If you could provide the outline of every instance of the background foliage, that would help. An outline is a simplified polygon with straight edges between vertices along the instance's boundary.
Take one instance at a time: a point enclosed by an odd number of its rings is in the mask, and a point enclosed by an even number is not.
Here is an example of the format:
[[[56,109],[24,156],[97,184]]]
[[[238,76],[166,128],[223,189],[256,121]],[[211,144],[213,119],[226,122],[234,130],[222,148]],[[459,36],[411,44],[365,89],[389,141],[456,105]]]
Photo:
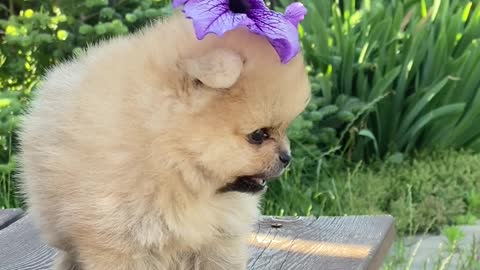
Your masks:
[[[480,35],[480,7],[471,1],[422,1],[345,1],[341,6],[335,1],[306,1],[310,13],[303,24],[303,43],[307,61],[310,65],[313,88],[316,97],[303,116],[304,121],[294,137],[317,156],[319,152],[335,149],[344,157],[350,160],[363,160],[382,159],[396,153],[409,153],[425,149],[451,149],[470,148],[476,151],[480,150],[480,130],[473,123],[480,121],[480,78],[476,75],[480,70],[480,50],[478,42]]]
[[[171,12],[170,1],[160,0],[120,0],[116,1],[98,0],[75,1],[71,0],[55,1],[11,1],[0,3],[0,43],[0,187],[0,206],[9,207],[19,206],[19,202],[13,194],[12,174],[15,168],[15,140],[14,131],[18,123],[19,117],[28,104],[31,97],[32,91],[39,82],[43,73],[50,67],[61,61],[71,57],[82,48],[96,42],[133,31],[156,18],[167,15]]]
[[[480,162],[476,153],[480,150],[480,129],[475,125],[480,119],[480,50],[478,42],[480,35],[480,8],[476,1],[404,0],[362,1],[304,0],[309,12],[299,31],[303,45],[314,96],[305,113],[294,123],[289,131],[296,160],[282,181],[272,183],[264,204],[265,214],[333,215],[376,213],[393,213],[397,218],[399,231],[406,233],[428,230],[438,230],[446,224],[470,222],[480,215],[478,175],[475,171]],[[29,1],[9,0],[0,3],[0,207],[14,207],[20,205],[15,196],[12,175],[15,169],[15,128],[45,70],[59,62],[69,58],[88,44],[134,31],[152,20],[172,13],[169,0],[95,0]],[[279,0],[268,3],[281,11],[289,0]],[[451,150],[469,149],[459,152]]]

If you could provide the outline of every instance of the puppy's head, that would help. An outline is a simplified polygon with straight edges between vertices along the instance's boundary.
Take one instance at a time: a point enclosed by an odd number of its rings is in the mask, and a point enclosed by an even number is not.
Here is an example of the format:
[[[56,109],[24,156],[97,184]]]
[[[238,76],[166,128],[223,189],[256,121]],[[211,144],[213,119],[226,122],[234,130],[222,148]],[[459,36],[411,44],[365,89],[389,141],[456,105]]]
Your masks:
[[[262,38],[242,30],[235,30],[221,38],[211,37],[197,44],[201,49],[182,57],[178,64],[179,93],[177,95],[189,109],[176,119],[178,125],[182,125],[180,134],[176,131],[181,149],[188,158],[183,159],[197,169],[211,182],[218,192],[229,192],[233,191],[255,193],[263,190],[266,180],[280,175],[291,160],[289,143],[286,133],[289,125],[304,109],[310,97],[310,88],[301,54],[287,64],[282,64],[270,44]]]

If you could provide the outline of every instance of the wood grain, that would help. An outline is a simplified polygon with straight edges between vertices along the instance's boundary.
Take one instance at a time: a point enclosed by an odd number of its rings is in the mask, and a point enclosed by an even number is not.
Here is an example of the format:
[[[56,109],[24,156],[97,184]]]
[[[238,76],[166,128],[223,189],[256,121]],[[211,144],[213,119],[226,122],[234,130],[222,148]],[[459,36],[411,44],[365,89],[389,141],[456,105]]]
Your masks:
[[[6,227],[0,231],[0,270],[46,270],[51,268],[52,261],[56,253],[56,251],[50,248],[39,239],[37,231],[32,224],[30,216],[27,215]]]
[[[251,246],[252,258],[249,264],[249,269],[273,269],[277,270],[286,269],[312,269],[345,270],[356,269],[361,270],[365,269],[369,270],[378,269],[392,244],[394,239],[394,233],[393,218],[389,216],[368,217],[364,216],[354,217],[324,217],[316,219],[310,218],[283,219],[279,220],[271,217],[266,217],[259,223],[257,231],[251,238]],[[274,228],[281,224],[281,228]]]
[[[5,210],[0,210],[0,230],[1,230],[17,220],[22,217],[23,213],[23,211],[19,209],[7,209]]]
[[[358,216],[353,217],[322,217],[317,219],[311,217],[285,218],[263,217],[252,234],[250,241],[251,258],[249,262],[248,269],[278,270],[283,269],[361,270],[370,270],[379,269],[394,239],[394,233],[393,218],[389,216]],[[39,239],[37,230],[33,227],[31,218],[27,215],[0,230],[0,270],[37,270],[50,269],[53,260],[57,252],[45,244]],[[0,209],[0,220],[8,215]]]

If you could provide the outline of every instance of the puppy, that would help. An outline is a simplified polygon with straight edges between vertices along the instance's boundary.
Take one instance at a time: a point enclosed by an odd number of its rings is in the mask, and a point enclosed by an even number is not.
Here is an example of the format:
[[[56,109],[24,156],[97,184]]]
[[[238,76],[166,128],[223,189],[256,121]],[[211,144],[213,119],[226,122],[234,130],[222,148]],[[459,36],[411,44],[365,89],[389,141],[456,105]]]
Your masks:
[[[77,58],[50,70],[37,92],[37,96],[25,118],[19,137],[22,187],[30,213],[48,243],[61,251],[53,269],[100,270],[245,269],[247,261],[247,237],[259,214],[258,205],[266,180],[280,175],[290,161],[289,146],[286,131],[289,124],[304,108],[310,96],[308,80],[301,54],[287,64],[282,64],[268,40],[242,29],[233,30],[222,37],[211,35],[201,41],[196,40],[191,22],[177,14],[138,33],[104,42],[89,49]]]

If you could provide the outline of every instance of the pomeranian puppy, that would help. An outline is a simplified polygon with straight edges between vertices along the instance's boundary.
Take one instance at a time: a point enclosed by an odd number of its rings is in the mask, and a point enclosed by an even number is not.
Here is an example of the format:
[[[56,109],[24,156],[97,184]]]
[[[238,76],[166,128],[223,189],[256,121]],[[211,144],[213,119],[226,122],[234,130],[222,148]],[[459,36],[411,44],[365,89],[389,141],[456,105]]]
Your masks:
[[[305,107],[310,97],[310,88],[302,56],[298,55],[287,64],[282,64],[273,48],[266,39],[242,29],[233,30],[221,37],[211,35],[200,41],[196,39],[192,24],[179,13],[164,21],[153,25],[138,33],[114,39],[90,48],[80,56],[49,71],[38,91],[37,96],[25,118],[19,138],[22,187],[30,213],[48,244],[60,250],[54,269],[103,270],[245,269],[248,257],[247,238],[259,215],[259,201],[267,180],[280,175],[291,159],[286,131],[289,124]]]

